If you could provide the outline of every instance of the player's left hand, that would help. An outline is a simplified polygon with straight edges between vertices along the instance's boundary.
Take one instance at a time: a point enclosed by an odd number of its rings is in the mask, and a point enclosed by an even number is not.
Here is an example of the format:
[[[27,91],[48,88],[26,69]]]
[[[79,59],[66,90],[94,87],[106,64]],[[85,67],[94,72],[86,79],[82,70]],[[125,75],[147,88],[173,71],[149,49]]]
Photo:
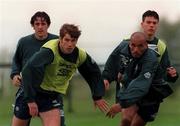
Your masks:
[[[172,77],[176,77],[177,75],[176,69],[174,67],[171,67],[167,68],[167,73]]]
[[[119,103],[115,103],[117,104],[113,104],[110,109],[106,115],[106,116],[110,118],[114,118],[114,117],[117,113],[121,112],[121,107]]]
[[[109,110],[109,106],[107,102],[105,101],[107,100],[101,99],[99,100],[95,100],[94,103],[95,108],[98,107],[102,112],[107,113]]]

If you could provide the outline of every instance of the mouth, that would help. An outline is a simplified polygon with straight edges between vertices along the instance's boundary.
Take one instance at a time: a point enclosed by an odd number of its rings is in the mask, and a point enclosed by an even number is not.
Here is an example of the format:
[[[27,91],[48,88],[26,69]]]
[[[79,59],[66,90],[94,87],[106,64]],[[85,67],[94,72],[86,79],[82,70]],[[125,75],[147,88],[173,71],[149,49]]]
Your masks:
[[[132,55],[135,59],[136,58],[140,57],[140,55],[136,53],[132,53]]]
[[[154,32],[154,29],[150,29],[147,31],[151,32]]]
[[[43,31],[38,31],[38,33],[43,33]]]

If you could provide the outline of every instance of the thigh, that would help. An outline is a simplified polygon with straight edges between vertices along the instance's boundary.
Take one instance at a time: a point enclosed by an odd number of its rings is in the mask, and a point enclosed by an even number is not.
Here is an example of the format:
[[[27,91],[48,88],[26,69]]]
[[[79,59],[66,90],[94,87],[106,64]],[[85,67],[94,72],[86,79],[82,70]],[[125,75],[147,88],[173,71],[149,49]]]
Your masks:
[[[140,114],[136,114],[133,118],[131,125],[132,126],[145,126],[146,124],[146,122],[141,118],[142,117],[138,115]]]
[[[131,120],[132,120],[132,119],[135,115],[136,114],[138,109],[137,105],[133,105],[127,108],[123,108],[122,111],[122,116],[123,118],[127,118]]]
[[[54,108],[54,109],[44,112],[40,112],[39,114],[42,120],[43,124],[43,126],[60,126],[60,121],[61,123],[60,117],[60,113],[59,108]]]
[[[28,126],[29,124],[29,120],[28,119],[26,120],[20,119],[15,116],[13,116],[12,122],[11,126]]]
[[[138,107],[135,105],[133,105],[127,108],[123,108],[122,111],[122,115],[121,126],[130,126],[133,119],[133,118],[137,112]]]

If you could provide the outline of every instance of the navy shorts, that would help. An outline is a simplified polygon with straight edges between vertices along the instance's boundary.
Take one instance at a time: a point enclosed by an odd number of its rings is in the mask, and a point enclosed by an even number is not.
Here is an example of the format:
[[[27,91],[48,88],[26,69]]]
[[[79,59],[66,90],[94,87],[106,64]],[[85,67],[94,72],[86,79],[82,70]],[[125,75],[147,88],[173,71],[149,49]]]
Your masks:
[[[159,109],[160,103],[159,101],[159,103],[148,105],[142,105],[138,104],[139,110],[138,109],[138,114],[145,122],[149,122],[154,121]]]
[[[56,95],[52,94],[54,95],[41,94],[43,93],[39,94],[38,92],[37,97],[35,100],[38,106],[39,112],[44,112],[50,110],[54,108],[60,108],[60,110],[63,106],[60,100],[63,100],[58,97],[60,97],[57,93]],[[31,117],[31,115],[29,113],[29,108],[26,101],[25,101],[23,96],[24,94],[22,90],[19,90],[16,95],[16,99],[14,109],[14,115],[19,118],[25,120],[30,119]]]

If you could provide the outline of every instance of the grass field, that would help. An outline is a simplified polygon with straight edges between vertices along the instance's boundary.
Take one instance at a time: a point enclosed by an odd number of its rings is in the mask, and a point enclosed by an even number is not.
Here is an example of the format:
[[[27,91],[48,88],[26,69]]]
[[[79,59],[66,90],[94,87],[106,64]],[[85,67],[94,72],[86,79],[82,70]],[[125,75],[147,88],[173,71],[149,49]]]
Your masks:
[[[71,95],[73,96],[72,104],[73,112],[71,113],[68,112],[68,107],[69,103],[66,96],[64,99],[64,108],[65,112],[66,124],[68,126],[118,126],[120,121],[120,115],[117,115],[115,118],[111,119],[106,118],[104,114],[99,111],[100,110],[94,108],[92,99],[91,98],[89,89],[87,85],[84,81],[80,80],[82,78],[75,78],[76,82],[72,81],[72,90],[73,90]],[[179,126],[180,124],[180,90],[177,90],[174,94],[163,102],[160,108],[159,114],[154,122],[148,124],[147,126]],[[12,89],[11,95],[7,97],[0,97],[0,126],[10,126],[12,114],[11,104],[13,103],[14,99],[14,87],[11,87]],[[33,118],[32,121],[31,126],[41,126],[41,120],[38,118]],[[110,96],[108,95],[106,98],[111,105],[114,101],[114,95]],[[112,86],[111,91],[115,90]]]

